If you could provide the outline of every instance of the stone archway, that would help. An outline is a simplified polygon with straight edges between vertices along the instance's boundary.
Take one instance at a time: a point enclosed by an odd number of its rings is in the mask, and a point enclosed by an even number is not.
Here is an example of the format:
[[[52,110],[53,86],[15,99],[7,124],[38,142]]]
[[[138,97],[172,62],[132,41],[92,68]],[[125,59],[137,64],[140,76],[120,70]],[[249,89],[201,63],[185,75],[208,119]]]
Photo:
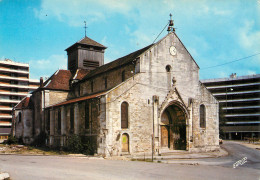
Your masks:
[[[173,105],[168,106],[163,112],[161,116],[161,147],[164,148],[168,148],[172,150],[186,150],[187,139],[186,134],[186,118],[185,111],[179,106],[175,104],[171,104]]]

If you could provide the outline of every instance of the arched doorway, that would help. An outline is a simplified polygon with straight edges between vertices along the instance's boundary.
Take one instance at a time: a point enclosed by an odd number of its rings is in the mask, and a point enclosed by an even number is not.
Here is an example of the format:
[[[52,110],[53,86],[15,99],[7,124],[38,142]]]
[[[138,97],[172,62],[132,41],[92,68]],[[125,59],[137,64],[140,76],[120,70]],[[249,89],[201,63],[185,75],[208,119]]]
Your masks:
[[[161,118],[161,147],[164,148],[168,148],[174,150],[186,150],[186,118],[185,113],[183,109],[177,105],[174,104],[169,106],[163,111]]]
[[[129,138],[128,134],[124,133],[122,136],[122,152],[129,152]]]

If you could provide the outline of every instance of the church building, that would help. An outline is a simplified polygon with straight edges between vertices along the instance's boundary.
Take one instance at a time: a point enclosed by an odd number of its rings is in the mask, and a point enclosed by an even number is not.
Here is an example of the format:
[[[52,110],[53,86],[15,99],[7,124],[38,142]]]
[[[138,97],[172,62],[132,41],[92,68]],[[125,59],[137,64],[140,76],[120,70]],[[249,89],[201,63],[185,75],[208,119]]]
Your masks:
[[[45,144],[52,147],[62,147],[67,145],[68,138],[74,134],[84,136],[93,146],[96,154],[104,156],[118,156],[126,154],[134,155],[154,152],[158,154],[175,150],[185,150],[191,152],[202,152],[219,150],[218,102],[199,80],[199,67],[191,55],[173,30],[157,42],[104,65],[104,55],[106,47],[88,37],[82,39],[66,49],[68,56],[68,70],[58,70],[46,81],[41,80],[41,86],[32,93],[31,97],[26,98],[16,106],[13,119],[15,126],[15,136],[22,138],[24,142],[31,143],[42,133],[46,134]]]

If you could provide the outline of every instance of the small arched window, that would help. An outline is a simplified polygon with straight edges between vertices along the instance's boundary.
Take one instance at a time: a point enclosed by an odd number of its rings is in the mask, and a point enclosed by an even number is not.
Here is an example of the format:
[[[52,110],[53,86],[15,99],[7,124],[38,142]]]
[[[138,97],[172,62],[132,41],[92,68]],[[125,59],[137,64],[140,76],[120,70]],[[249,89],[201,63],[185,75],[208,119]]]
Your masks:
[[[171,71],[171,67],[172,66],[168,65],[165,67],[166,71],[166,72],[170,72]]]
[[[205,128],[206,126],[206,109],[204,104],[201,104],[200,107],[200,126],[201,128]]]
[[[127,102],[123,102],[121,105],[121,128],[128,128],[128,103]]]

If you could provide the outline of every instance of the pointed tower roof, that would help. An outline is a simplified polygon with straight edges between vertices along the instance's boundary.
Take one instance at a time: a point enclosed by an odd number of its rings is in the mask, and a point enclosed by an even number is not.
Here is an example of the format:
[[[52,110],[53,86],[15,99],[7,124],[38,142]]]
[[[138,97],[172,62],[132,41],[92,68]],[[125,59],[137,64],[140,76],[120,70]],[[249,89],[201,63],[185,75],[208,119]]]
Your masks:
[[[86,36],[87,37],[85,37],[74,44],[66,49],[65,51],[67,51],[72,48],[79,45],[88,46],[92,46],[97,47],[103,49],[104,49],[108,48],[103,45],[93,40]]]

